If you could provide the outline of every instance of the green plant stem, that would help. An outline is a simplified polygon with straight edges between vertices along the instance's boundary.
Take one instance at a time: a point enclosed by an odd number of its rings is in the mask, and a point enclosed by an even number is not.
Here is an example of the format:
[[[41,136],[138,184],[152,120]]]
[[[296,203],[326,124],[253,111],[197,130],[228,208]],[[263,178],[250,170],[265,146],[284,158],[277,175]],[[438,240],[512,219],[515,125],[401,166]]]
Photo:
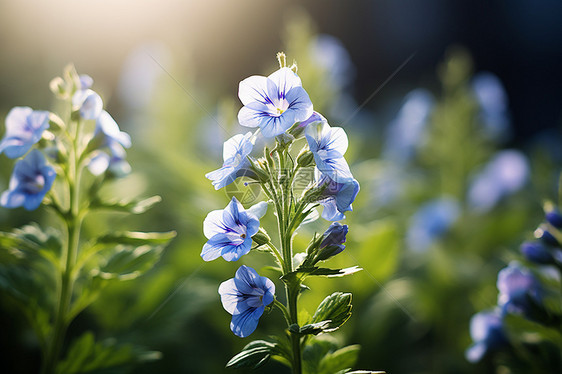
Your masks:
[[[289,229],[290,216],[289,205],[289,199],[292,199],[292,194],[287,191],[293,188],[286,179],[280,187],[281,191],[281,203],[276,205],[276,209],[279,233],[284,263],[283,272],[285,276],[293,271],[291,233]],[[298,324],[298,313],[297,302],[300,289],[300,283],[295,281],[289,284],[285,283],[287,301],[288,319],[289,326],[293,324]],[[299,335],[291,332],[292,358],[292,368],[294,374],[302,374],[301,353],[301,340]],[[278,152],[280,169],[283,174],[288,155],[288,151],[284,148],[283,152]]]
[[[70,163],[70,171],[67,179],[69,194],[69,208],[64,220],[67,230],[67,241],[66,250],[63,254],[64,267],[61,276],[60,290],[51,343],[47,350],[42,369],[42,374],[54,374],[67,329],[70,322],[68,315],[71,306],[72,296],[74,285],[74,277],[73,273],[78,251],[83,214],[80,210],[80,196],[81,168],[79,164],[79,159],[80,123],[76,121],[75,136],[72,140]]]

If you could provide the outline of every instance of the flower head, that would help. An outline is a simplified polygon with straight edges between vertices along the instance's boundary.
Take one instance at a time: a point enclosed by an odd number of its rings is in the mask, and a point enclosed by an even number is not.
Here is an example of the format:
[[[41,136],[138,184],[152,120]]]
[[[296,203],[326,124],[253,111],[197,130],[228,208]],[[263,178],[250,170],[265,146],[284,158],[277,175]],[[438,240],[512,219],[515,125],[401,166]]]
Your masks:
[[[538,241],[526,241],[521,245],[520,250],[524,257],[529,261],[538,264],[551,264],[554,260],[553,255],[549,249],[546,245]]]
[[[270,279],[258,275],[254,269],[243,265],[236,272],[235,277],[224,282],[220,286],[218,291],[221,297],[221,301],[225,310],[232,315],[230,327],[234,334],[240,337],[246,337],[255,331],[259,320],[264,311],[265,307],[274,301],[275,287],[274,283]]]
[[[79,111],[80,115],[83,119],[90,120],[98,118],[102,112],[103,104],[101,97],[97,93],[90,89],[81,89],[74,94],[72,98],[72,104],[75,109]],[[87,85],[88,81],[83,83]]]
[[[320,203],[324,208],[322,215],[323,218],[330,221],[338,221],[345,218],[344,211],[352,211],[352,204],[358,194],[360,187],[358,182],[350,174],[341,176],[336,173],[325,173],[316,168],[315,171],[315,179],[318,186],[323,189]]]
[[[238,113],[238,120],[242,126],[253,127],[259,127],[265,137],[269,138],[282,134],[295,123],[306,120],[312,115],[313,105],[307,93],[302,87],[301,79],[290,68],[284,67],[266,77],[262,76],[252,76],[239,83],[239,97],[244,106]]]
[[[498,305],[502,308],[504,312],[519,314],[529,314],[531,305],[529,300],[533,299],[539,302],[541,291],[540,284],[533,274],[527,269],[516,262],[512,262],[498,273],[497,286],[499,291],[498,300]]]
[[[122,176],[130,173],[130,166],[125,159],[126,155],[125,148],[131,147],[131,138],[127,133],[120,130],[118,125],[108,112],[102,111],[96,120],[96,126],[93,138],[90,144],[91,148],[106,148],[103,150],[96,150],[89,162],[88,168],[92,174],[97,175],[104,173],[108,169],[113,172],[116,176]]]
[[[16,162],[13,173],[10,180],[9,190],[5,191],[0,198],[0,204],[7,208],[15,208],[21,206],[28,210],[35,210],[41,203],[46,193],[49,191],[56,176],[54,169],[50,166],[46,164],[45,158],[41,152],[37,150],[32,150],[25,158]]]
[[[348,147],[348,139],[344,129],[337,127],[332,128],[325,119],[324,121],[316,121],[309,124],[305,130],[305,135],[311,152],[313,153],[315,162],[317,167],[324,172],[334,171],[338,172],[340,177],[343,171],[350,176],[349,168],[343,157]]]
[[[508,344],[504,330],[502,318],[500,313],[497,309],[493,311],[480,312],[473,316],[470,322],[470,334],[474,342],[474,343],[466,352],[466,357],[469,362],[478,362],[487,353],[492,350],[498,349]]]
[[[228,261],[235,261],[250,251],[252,244],[252,236],[258,232],[259,226],[259,219],[264,215],[267,208],[267,203],[261,202],[246,210],[242,206],[234,196],[231,201],[224,210],[216,210],[209,213],[205,219],[204,224],[204,234],[209,239],[202,249],[201,256],[205,261],[211,261],[221,256]]]
[[[254,144],[252,138],[252,133],[249,132],[244,135],[240,134],[234,136],[225,142],[223,148],[223,166],[216,170],[206,174],[206,178],[212,181],[213,186],[217,190],[233,182],[236,178],[238,172],[248,165],[247,156],[251,153]]]
[[[28,107],[15,107],[10,110],[5,120],[6,126],[6,132],[0,144],[0,153],[3,152],[10,158],[17,158],[22,156],[29,151],[30,148],[41,139],[43,133],[49,126],[49,112],[45,111],[35,111]]]

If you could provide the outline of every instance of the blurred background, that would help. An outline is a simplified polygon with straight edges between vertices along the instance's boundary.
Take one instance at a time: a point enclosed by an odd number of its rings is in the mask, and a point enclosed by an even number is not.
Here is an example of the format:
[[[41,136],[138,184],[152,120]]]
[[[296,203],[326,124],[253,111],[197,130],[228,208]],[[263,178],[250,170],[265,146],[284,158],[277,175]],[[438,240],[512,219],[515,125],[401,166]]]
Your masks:
[[[201,225],[208,211],[224,208],[229,198],[224,191],[215,192],[204,174],[221,166],[222,143],[232,135],[245,131],[236,123],[238,82],[253,74],[267,75],[277,69],[276,52],[283,51],[298,63],[299,73],[316,109],[327,117],[331,125],[344,127],[351,141],[346,157],[362,189],[346,222],[350,228],[347,250],[334,261],[342,266],[361,265],[366,270],[346,279],[309,281],[312,291],[302,296],[302,304],[311,314],[324,296],[337,290],[354,293],[354,316],[335,337],[343,343],[363,346],[356,368],[385,370],[390,373],[493,373],[492,362],[468,363],[463,353],[470,344],[469,319],[476,311],[493,307],[496,301],[495,278],[542,218],[542,199],[558,200],[558,177],[562,163],[562,73],[561,2],[552,1],[381,1],[291,0],[282,1],[172,0],[145,1],[125,0],[1,0],[0,5],[0,124],[13,106],[24,105],[45,111],[57,107],[47,85],[71,61],[80,73],[91,75],[108,111],[134,141],[128,157],[134,172],[108,192],[123,196],[160,194],[164,201],[147,214],[125,220],[117,215],[98,215],[86,221],[86,233],[117,227],[152,231],[176,229],[179,234],[156,267],[142,278],[111,288],[69,328],[72,336],[92,329],[98,338],[111,337],[163,353],[160,360],[135,367],[134,373],[225,373],[224,364],[248,342],[229,332],[230,315],[221,308],[217,286],[233,275],[240,263],[203,262],[198,255],[205,241]],[[0,293],[0,318],[4,321],[0,342],[3,373],[37,372],[40,351],[29,327],[15,308]],[[0,227],[3,231],[36,220],[51,221],[49,214],[1,209]],[[254,339],[276,333],[284,322],[276,312],[261,320]],[[295,246],[305,246],[311,233],[325,230],[328,224],[319,220],[296,237]],[[13,164],[2,157],[0,188],[6,190]],[[270,261],[264,253],[244,257],[243,262],[258,269]],[[284,373],[287,369],[273,362],[257,372]]]

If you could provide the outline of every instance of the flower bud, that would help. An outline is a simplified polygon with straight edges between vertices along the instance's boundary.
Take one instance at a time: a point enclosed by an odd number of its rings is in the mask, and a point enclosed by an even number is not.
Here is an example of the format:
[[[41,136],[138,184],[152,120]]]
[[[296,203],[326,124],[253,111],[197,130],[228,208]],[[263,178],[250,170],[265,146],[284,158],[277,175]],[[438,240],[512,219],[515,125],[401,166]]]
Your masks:
[[[535,238],[542,240],[545,244],[547,244],[555,246],[561,246],[555,236],[548,231],[546,226],[545,225],[541,225],[540,227],[535,230],[534,234]]]
[[[301,167],[305,167],[310,166],[312,165],[314,161],[314,157],[312,152],[308,150],[303,152],[302,152],[298,155],[297,160],[297,164]]]
[[[549,264],[553,262],[553,258],[552,255],[547,247],[541,243],[536,241],[528,241],[521,244],[520,250],[524,257],[529,261],[538,264]]]
[[[59,98],[64,99],[68,97],[68,94],[67,94],[64,80],[60,77],[55,77],[50,81],[49,85],[51,92],[57,96]]]
[[[272,240],[264,229],[260,227],[259,231],[253,236],[252,235],[252,239],[256,244],[260,245],[263,245],[268,243]]]
[[[550,210],[545,213],[546,221],[553,226],[558,229],[562,229],[562,215],[557,209],[553,208],[554,209]]]
[[[346,246],[342,243],[345,243],[348,230],[348,225],[342,225],[337,222],[333,222],[323,235],[323,239],[319,247],[318,253],[315,258],[314,262],[323,261],[338,254],[344,250]]]

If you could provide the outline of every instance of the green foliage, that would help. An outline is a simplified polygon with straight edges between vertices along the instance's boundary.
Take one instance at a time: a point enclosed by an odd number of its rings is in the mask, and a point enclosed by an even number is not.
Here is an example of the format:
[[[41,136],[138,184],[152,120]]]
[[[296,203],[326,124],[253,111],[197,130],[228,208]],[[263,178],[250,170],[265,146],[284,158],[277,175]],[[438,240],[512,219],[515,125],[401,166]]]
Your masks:
[[[303,374],[332,374],[341,372],[346,374],[354,365],[357,360],[360,348],[357,344],[338,349],[338,345],[331,339],[324,339],[315,338],[303,349]]]
[[[73,341],[64,360],[57,365],[56,374],[68,374],[91,373],[97,372],[103,369],[118,367],[135,362],[140,362],[158,359],[160,355],[158,352],[153,352],[143,351],[129,344],[121,345],[110,339],[102,342],[96,342],[92,332],[87,332]]]
[[[254,369],[258,368],[267,363],[272,355],[280,355],[281,351],[277,344],[261,340],[256,340],[245,346],[242,351],[231,359],[226,365],[227,368],[241,368],[246,367]]]
[[[352,306],[351,303],[352,295],[349,293],[336,292],[325,298],[318,307],[311,320],[312,330],[314,334],[321,332],[331,332],[336,330],[340,327],[350,318]],[[307,330],[311,328],[306,324],[302,329]]]
[[[381,220],[373,223],[367,228],[363,228],[366,232],[358,237],[363,238],[357,245],[359,252],[358,261],[370,275],[379,282],[383,282],[395,272],[398,265],[401,252],[397,225],[392,220]]]

